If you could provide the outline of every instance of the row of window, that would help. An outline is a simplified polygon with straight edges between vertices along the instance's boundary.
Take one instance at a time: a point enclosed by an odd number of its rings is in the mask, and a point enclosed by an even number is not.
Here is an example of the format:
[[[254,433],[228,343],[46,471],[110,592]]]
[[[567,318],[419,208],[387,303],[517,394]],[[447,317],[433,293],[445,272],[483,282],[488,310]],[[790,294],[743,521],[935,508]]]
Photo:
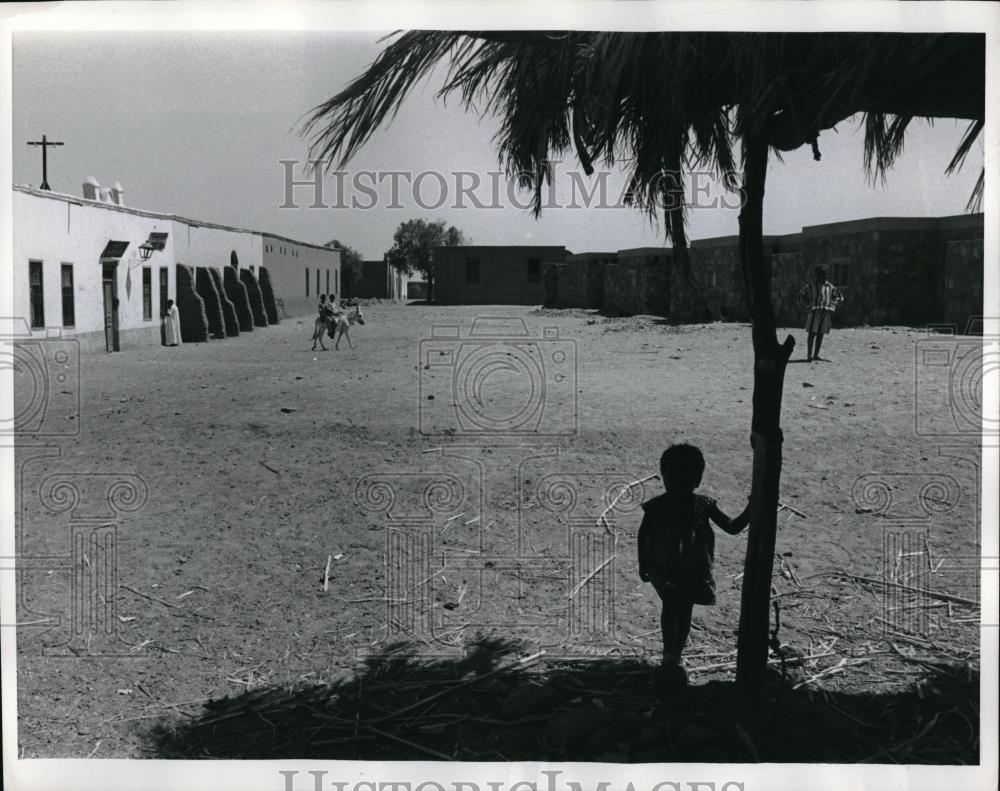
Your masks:
[[[299,257],[299,251],[294,249],[289,250],[283,246],[278,247],[279,254],[284,255],[289,255],[292,257]],[[265,244],[265,252],[275,252],[275,245],[269,244]]]
[[[29,265],[30,318],[32,329],[42,329],[46,328],[43,264],[41,260],[30,260]],[[62,316],[62,326],[68,328],[75,327],[75,310],[74,265],[70,263],[60,263],[60,281]],[[152,320],[152,268],[142,267],[142,300],[144,320]],[[168,268],[162,266],[159,270],[159,304],[162,312],[165,308],[169,291],[169,281]]]
[[[336,276],[333,281],[333,290],[331,290],[331,284],[330,269],[325,269],[325,279],[326,289],[324,293],[320,291],[321,279],[321,270],[317,268],[315,271],[315,294],[317,297],[322,293],[332,296],[336,296],[339,290]],[[310,268],[304,269],[305,279],[305,296],[310,297]]]
[[[465,282],[468,284],[478,284],[480,281],[480,259],[476,258],[465,258]],[[542,260],[537,258],[526,259],[526,281],[529,283],[537,283],[541,281],[542,265]]]

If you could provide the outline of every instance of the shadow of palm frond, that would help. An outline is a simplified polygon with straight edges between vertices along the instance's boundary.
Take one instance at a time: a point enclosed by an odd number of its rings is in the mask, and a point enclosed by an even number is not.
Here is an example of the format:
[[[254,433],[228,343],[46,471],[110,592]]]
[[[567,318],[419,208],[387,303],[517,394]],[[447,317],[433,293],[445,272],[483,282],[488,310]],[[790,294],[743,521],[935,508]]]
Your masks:
[[[975,764],[979,759],[979,674],[970,667],[923,663],[909,688],[899,692],[845,693],[784,686],[776,679],[765,710],[741,714],[733,682],[720,680],[668,691],[659,687],[651,667],[633,659],[523,662],[524,646],[510,640],[480,638],[461,657],[418,657],[414,646],[401,643],[366,659],[357,671],[335,682],[294,687],[266,687],[210,701],[199,715],[188,719],[163,718],[145,734],[158,757],[177,759],[287,759],[656,762],[781,762]]]

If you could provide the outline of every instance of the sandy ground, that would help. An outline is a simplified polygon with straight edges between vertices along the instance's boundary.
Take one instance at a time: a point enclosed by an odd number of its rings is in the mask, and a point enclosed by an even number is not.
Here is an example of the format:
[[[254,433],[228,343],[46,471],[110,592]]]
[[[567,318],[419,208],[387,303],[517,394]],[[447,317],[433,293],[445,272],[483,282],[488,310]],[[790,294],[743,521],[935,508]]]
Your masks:
[[[708,464],[701,489],[733,515],[744,506],[750,486],[751,347],[748,325],[666,326],[649,317],[610,319],[581,311],[373,304],[365,308],[368,323],[352,330],[355,350],[309,351],[310,319],[292,320],[226,341],[172,348],[140,348],[82,360],[80,436],[53,441],[57,457],[19,448],[21,553],[37,558],[21,576],[18,645],[20,751],[24,757],[155,757],[164,753],[149,728],[196,715],[204,702],[243,693],[338,682],[362,661],[404,641],[407,655],[447,657],[490,634],[522,640],[521,656],[545,649],[548,662],[582,662],[588,657],[654,664],[659,656],[658,599],[638,578],[634,544],[638,502],[659,492],[655,478],[628,491],[602,525],[596,520],[623,484],[656,474],[659,454],[670,442],[689,441],[702,447]],[[978,450],[967,440],[916,435],[918,409],[937,427],[955,419],[940,391],[915,393],[920,331],[901,328],[835,329],[823,350],[831,362],[789,365],[784,400],[785,458],[775,588],[782,606],[780,638],[790,655],[823,655],[799,668],[811,687],[845,692],[912,688],[920,670],[909,654],[926,650],[978,666],[978,609],[930,598],[886,597],[878,586],[826,574],[830,571],[880,579],[886,563],[903,565],[896,578],[969,599],[977,597]],[[89,515],[99,524],[108,482],[137,475],[149,491],[139,509],[119,514],[116,576],[98,597],[116,597],[115,621],[98,637],[72,634],[71,529]],[[720,534],[717,543],[718,607],[697,608],[687,661],[693,685],[732,677],[745,537]],[[477,315],[522,318],[530,335],[505,346],[471,346],[439,337],[419,353],[434,324],[460,324],[464,338]],[[46,514],[37,493],[52,475],[85,475],[99,506]],[[490,359],[468,364],[485,378],[456,395],[449,390],[453,370],[486,348]],[[885,559],[886,531],[915,540]],[[467,399],[461,421],[453,399]]]

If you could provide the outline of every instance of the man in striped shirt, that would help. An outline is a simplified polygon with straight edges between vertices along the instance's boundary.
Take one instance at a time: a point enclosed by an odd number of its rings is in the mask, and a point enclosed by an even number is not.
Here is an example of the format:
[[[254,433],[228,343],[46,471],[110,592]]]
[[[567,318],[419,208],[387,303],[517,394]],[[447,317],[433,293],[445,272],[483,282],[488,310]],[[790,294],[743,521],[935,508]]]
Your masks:
[[[807,361],[828,361],[819,356],[823,338],[830,330],[834,311],[845,300],[839,289],[827,280],[827,268],[818,265],[814,270],[814,281],[803,287],[798,294],[798,303],[807,309],[805,328],[808,334],[807,343]]]

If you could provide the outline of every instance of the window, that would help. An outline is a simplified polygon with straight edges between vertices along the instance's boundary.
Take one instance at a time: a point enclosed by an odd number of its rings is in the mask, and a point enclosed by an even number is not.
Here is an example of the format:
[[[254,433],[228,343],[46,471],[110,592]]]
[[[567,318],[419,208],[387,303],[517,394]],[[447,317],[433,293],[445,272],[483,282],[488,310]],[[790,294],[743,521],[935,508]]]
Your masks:
[[[43,281],[42,261],[29,261],[30,307],[32,329],[45,328]]]
[[[541,259],[533,258],[527,259],[527,282],[532,283],[536,283],[541,281]]]
[[[465,282],[468,284],[478,284],[480,281],[480,261],[476,258],[467,258],[465,261]]]
[[[168,286],[169,282],[168,269],[162,266],[159,270],[159,306],[161,316],[165,314],[166,308],[166,304],[169,298]]]
[[[848,283],[848,265],[845,263],[833,263],[833,281],[836,286],[846,286]]]
[[[328,268],[326,271],[326,290],[329,295],[330,291],[330,272]]]
[[[73,281],[73,264],[61,264],[61,285],[62,307],[62,322],[64,327],[71,327],[75,326],[75,313]]]
[[[310,297],[310,281],[309,272],[307,268],[305,271],[305,293],[306,297]]]
[[[315,271],[316,293],[319,294],[320,290],[320,270],[317,268]]]
[[[143,320],[152,320],[152,296],[151,267],[143,267],[142,272],[142,291],[143,313]]]

